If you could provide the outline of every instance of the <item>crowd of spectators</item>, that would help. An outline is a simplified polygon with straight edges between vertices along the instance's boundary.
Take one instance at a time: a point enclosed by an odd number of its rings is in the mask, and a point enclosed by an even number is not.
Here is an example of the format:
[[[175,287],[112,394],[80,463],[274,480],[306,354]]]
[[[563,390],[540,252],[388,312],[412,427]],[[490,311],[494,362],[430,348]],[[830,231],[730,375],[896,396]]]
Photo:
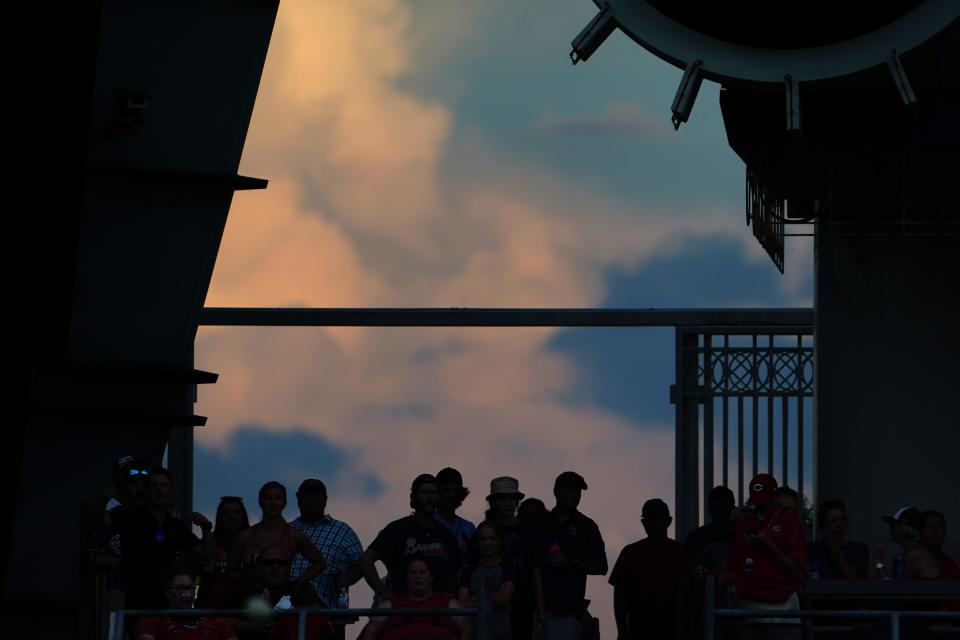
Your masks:
[[[599,638],[599,625],[585,596],[588,575],[607,575],[607,554],[599,526],[578,508],[588,484],[580,474],[568,470],[555,477],[552,509],[539,499],[524,496],[515,477],[492,478],[483,519],[477,525],[457,513],[469,493],[458,470],[450,468],[414,478],[409,494],[410,515],[388,522],[365,549],[351,527],[327,514],[327,487],[320,479],[305,479],[295,493],[299,515],[287,522],[287,488],[275,480],[264,484],[258,494],[259,519],[252,525],[242,497],[226,496],[220,500],[213,523],[199,512],[183,516],[173,510],[171,472],[128,457],[117,462],[113,482],[94,505],[101,551],[119,556],[125,609],[215,609],[245,611],[245,615],[194,619],[146,616],[132,623],[127,631],[134,640],[296,638],[297,617],[271,615],[276,609],[349,608],[349,588],[363,578],[374,593],[374,606],[382,609],[477,608],[484,604],[485,625],[492,640],[589,640]],[[826,500],[817,507],[815,540],[808,540],[802,523],[804,504],[800,495],[768,474],[759,474],[750,481],[748,503],[738,508],[732,490],[717,486],[707,496],[708,523],[690,532],[682,544],[668,536],[672,520],[669,505],[658,497],[643,502],[640,520],[647,537],[623,547],[609,575],[619,640],[656,638],[666,640],[697,637],[706,579],[713,579],[735,596],[738,608],[766,610],[779,625],[751,625],[755,637],[800,637],[796,619],[775,617],[777,611],[796,610],[804,580],[913,579],[957,580],[960,568],[943,549],[946,530],[945,514],[908,507],[882,517],[899,552],[888,557],[885,548],[848,540],[846,507],[842,500]],[[475,627],[466,615],[425,616],[412,614],[372,616],[362,631],[361,640],[467,640]],[[310,616],[307,638],[340,638],[357,618]]]

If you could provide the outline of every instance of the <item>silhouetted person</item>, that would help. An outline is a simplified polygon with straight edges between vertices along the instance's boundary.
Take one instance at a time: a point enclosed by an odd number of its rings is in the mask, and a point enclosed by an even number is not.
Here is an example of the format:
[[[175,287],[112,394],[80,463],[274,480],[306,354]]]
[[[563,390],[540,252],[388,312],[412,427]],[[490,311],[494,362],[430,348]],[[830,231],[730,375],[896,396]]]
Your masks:
[[[476,528],[473,523],[459,516],[456,512],[470,493],[469,489],[464,487],[462,476],[458,470],[447,467],[438,472],[436,478],[439,486],[438,505],[435,518],[454,535],[458,541],[461,559],[465,561],[468,551],[469,542]]]
[[[205,618],[172,618],[144,617],[137,622],[134,637],[139,640],[236,640],[236,634],[226,619],[217,617]],[[164,589],[165,603],[158,608],[166,608],[176,610],[193,608],[195,596],[195,579],[193,575],[178,571],[166,584]]]
[[[534,527],[540,520],[546,516],[549,512],[545,504],[540,499],[531,497],[522,501],[517,511],[517,517],[523,527],[530,528]]]
[[[864,579],[868,572],[869,550],[866,544],[847,540],[847,516],[845,506],[842,500],[827,500],[820,504],[817,517],[818,539],[807,544],[807,553],[811,576],[826,579]]]
[[[743,608],[774,611],[795,610],[799,608],[798,594],[807,565],[804,537],[801,523],[794,514],[779,507],[776,500],[777,481],[769,474],[759,474],[751,480],[749,504],[754,508],[735,522],[724,572],[725,582],[732,582],[738,595],[738,605]],[[799,638],[799,628],[762,627],[746,623],[740,626],[743,637]],[[798,623],[798,619],[772,618],[768,619],[786,624]]]
[[[502,545],[497,527],[489,521],[484,521],[478,526],[474,535],[470,541],[468,567],[464,570],[457,596],[459,601],[467,608],[480,607],[480,591],[486,592],[486,615],[491,640],[508,640],[512,639],[511,604],[516,585],[515,570],[511,561],[503,557],[501,551]]]
[[[262,486],[258,495],[258,503],[262,512],[261,521],[238,534],[237,544],[243,555],[243,566],[248,567],[256,566],[260,553],[267,548],[279,549],[290,565],[298,552],[311,565],[296,577],[296,583],[312,581],[323,571],[326,563],[322,554],[304,534],[290,526],[283,517],[283,511],[287,504],[286,488],[278,482],[270,481]]]
[[[735,498],[733,492],[725,486],[715,486],[708,495],[707,506],[710,522],[689,532],[684,543],[684,562],[693,566],[705,566],[710,572],[718,573],[725,564],[726,548],[732,535],[731,514],[735,506]]]
[[[902,547],[902,551],[899,562],[895,559],[895,567],[879,567],[882,576],[898,579],[938,579],[940,575],[939,564],[933,553],[921,543],[921,531],[926,523],[923,513],[915,507],[906,507],[898,510],[891,516],[883,516],[882,520],[889,525],[890,539]]]
[[[380,638],[384,640],[468,640],[471,636],[470,627],[465,618],[459,616],[453,617],[433,617],[409,615],[407,616],[371,617],[369,623],[360,636],[360,640],[374,640]],[[422,558],[411,556],[405,562],[403,582],[408,587],[405,593],[393,594],[377,606],[382,609],[437,608],[462,608],[461,603],[448,593],[433,591],[433,585],[437,582],[430,569],[430,564]]]
[[[802,506],[799,494],[792,488],[785,486],[779,486],[776,491],[776,498],[777,506],[783,511],[790,512],[800,520],[802,517]]]
[[[147,500],[145,506],[116,509],[106,514],[110,524],[120,534],[122,550],[122,578],[125,594],[125,608],[165,608],[168,599],[166,593],[168,568],[174,566],[179,557],[202,553],[201,540],[193,534],[189,525],[174,517],[170,511],[173,483],[172,475],[167,469],[159,468],[152,471],[148,478]],[[213,524],[201,514],[195,512],[190,515],[190,522],[199,526],[205,540],[209,537]]]
[[[363,549],[354,530],[344,522],[335,519],[325,512],[328,496],[325,484],[320,479],[307,479],[302,482],[296,494],[300,515],[291,523],[291,527],[303,533],[318,549],[326,561],[325,569],[312,583],[317,596],[327,607],[337,607],[341,590],[346,594],[346,590],[362,578],[359,562]],[[301,554],[297,554],[292,565],[292,577],[296,579],[309,568],[309,563]],[[343,637],[343,618],[336,620],[337,637]]]
[[[525,495],[519,490],[519,483],[517,479],[509,476],[501,476],[491,480],[489,493],[486,499],[489,505],[485,518],[494,523],[498,530],[502,546],[501,555],[513,564],[515,573],[515,586],[511,610],[511,625],[513,637],[526,640],[532,636],[534,623],[534,604],[531,569],[528,553],[528,545],[532,520],[524,522],[518,511],[519,505],[536,499],[530,498],[524,500]],[[544,506],[543,513],[547,513]]]
[[[423,474],[413,480],[410,496],[410,505],[414,510],[412,515],[391,522],[380,532],[360,558],[360,567],[367,582],[376,595],[385,601],[395,593],[403,593],[407,590],[405,564],[409,558],[415,556],[423,559],[429,566],[434,582],[434,590],[451,594],[456,590],[457,574],[462,565],[457,541],[452,533],[437,523],[435,516],[439,488],[435,476]],[[383,562],[387,569],[391,587],[387,588],[380,579],[375,566],[377,560]]]
[[[533,568],[533,587],[538,616],[536,628],[551,640],[577,640],[586,622],[585,592],[587,575],[604,575],[608,571],[603,539],[595,522],[578,511],[582,491],[588,489],[584,478],[571,470],[560,474],[555,481],[554,492],[556,506],[535,529],[530,545]]]
[[[960,579],[960,568],[954,559],[943,550],[943,545],[945,540],[946,528],[945,514],[936,510],[928,510],[923,513],[924,517],[924,526],[921,532],[921,541],[924,546],[933,553],[939,565],[941,580],[953,580]]]
[[[240,533],[250,527],[249,518],[241,497],[235,496],[223,496],[218,504],[212,536],[208,539],[209,547],[207,570],[203,572],[197,600],[199,608],[227,608],[236,586],[236,582],[241,579],[239,561],[239,549],[238,538]]]
[[[609,582],[614,588],[614,610],[619,640],[670,640],[675,637],[674,631],[676,596],[683,563],[683,549],[681,545],[668,537],[667,531],[672,521],[667,503],[656,498],[645,502],[642,508],[641,522],[647,534],[646,538],[627,545],[621,552],[610,575]]]

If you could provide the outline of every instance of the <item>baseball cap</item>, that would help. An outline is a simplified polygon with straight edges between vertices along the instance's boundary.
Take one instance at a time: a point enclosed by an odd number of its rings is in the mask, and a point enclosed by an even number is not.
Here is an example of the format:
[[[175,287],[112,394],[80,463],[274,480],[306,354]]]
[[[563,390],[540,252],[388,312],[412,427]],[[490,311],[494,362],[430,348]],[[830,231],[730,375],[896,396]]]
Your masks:
[[[670,513],[668,505],[661,499],[657,498],[653,498],[646,501],[643,505],[641,513],[642,517],[649,517],[653,516],[670,517]]]
[[[519,490],[519,483],[517,479],[509,476],[501,476],[491,480],[490,485],[490,492],[487,498],[488,500],[495,495],[502,495],[517,496],[521,501],[526,495]]]
[[[888,524],[892,525],[900,523],[905,524],[913,530],[920,531],[924,528],[925,518],[922,512],[917,507],[903,507],[894,512],[893,516],[882,516],[881,519]]]
[[[583,490],[587,490],[587,485],[583,477],[579,474],[573,471],[565,471],[558,475],[555,481],[554,488],[565,487],[574,487]]]
[[[312,491],[318,491],[326,494],[327,490],[325,484],[319,479],[310,478],[304,480],[300,485],[297,491],[298,495],[305,492]]]
[[[439,484],[437,480],[433,475],[429,474],[421,474],[415,478],[411,486],[411,492],[416,492],[421,485],[426,484],[433,484],[439,487]]]
[[[779,486],[776,480],[772,475],[760,473],[756,475],[751,481],[749,487],[749,502],[758,503],[765,503],[774,499],[776,490]]]

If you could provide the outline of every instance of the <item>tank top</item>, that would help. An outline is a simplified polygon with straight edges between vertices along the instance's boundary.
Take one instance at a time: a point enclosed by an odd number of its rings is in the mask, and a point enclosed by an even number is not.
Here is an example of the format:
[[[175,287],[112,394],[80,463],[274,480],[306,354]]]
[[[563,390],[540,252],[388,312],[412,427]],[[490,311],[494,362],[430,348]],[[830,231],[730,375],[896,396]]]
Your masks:
[[[257,542],[256,535],[259,530],[260,523],[250,526],[249,533],[244,550],[243,561],[244,566],[251,566],[255,565],[260,554],[267,547],[274,546],[282,549],[287,559],[292,561],[295,554],[292,538],[290,532],[291,527],[288,524],[284,523],[280,536],[276,543],[267,545]]]

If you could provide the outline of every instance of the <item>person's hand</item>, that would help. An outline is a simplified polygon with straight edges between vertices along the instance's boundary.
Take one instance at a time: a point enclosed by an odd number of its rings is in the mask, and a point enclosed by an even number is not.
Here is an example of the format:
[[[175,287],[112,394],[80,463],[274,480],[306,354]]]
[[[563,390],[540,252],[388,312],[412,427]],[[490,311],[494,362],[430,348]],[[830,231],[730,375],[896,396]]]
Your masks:
[[[479,604],[477,598],[473,596],[469,596],[460,601],[464,608],[478,608]]]
[[[832,554],[839,553],[841,549],[840,539],[831,531],[827,530],[823,538],[824,547]]]
[[[100,496],[100,500],[105,504],[115,497],[117,491],[115,485],[110,484],[103,490]]]
[[[748,534],[747,537],[748,541],[754,546],[758,548],[768,549],[773,545],[763,532],[759,532],[755,534]]]
[[[212,530],[213,525],[204,515],[198,512],[193,512],[189,515],[188,519],[191,523],[198,526],[203,531],[208,532]]]

